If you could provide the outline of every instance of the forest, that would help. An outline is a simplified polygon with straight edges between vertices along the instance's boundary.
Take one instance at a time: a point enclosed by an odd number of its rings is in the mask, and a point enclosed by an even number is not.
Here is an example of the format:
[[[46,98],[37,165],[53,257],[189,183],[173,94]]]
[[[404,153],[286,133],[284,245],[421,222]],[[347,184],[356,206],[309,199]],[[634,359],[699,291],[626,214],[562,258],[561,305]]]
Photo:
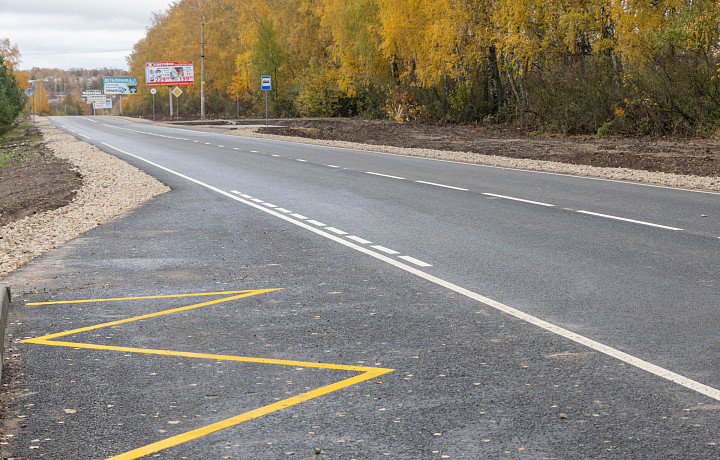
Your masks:
[[[140,93],[125,104],[128,113],[149,116],[153,100],[144,84],[144,62],[194,60],[195,86],[183,88],[183,113],[200,114],[201,26],[204,30],[206,116],[234,117],[238,106],[241,117],[263,116],[266,101],[260,87],[260,75],[272,75],[273,89],[268,96],[271,117],[335,117],[354,116],[373,119],[518,125],[531,131],[576,134],[668,135],[706,137],[717,135],[720,124],[720,3],[699,0],[336,0],[179,0],[164,12],[155,14],[146,34],[128,57],[129,75],[140,78]],[[157,97],[158,110],[167,110],[168,97]]]

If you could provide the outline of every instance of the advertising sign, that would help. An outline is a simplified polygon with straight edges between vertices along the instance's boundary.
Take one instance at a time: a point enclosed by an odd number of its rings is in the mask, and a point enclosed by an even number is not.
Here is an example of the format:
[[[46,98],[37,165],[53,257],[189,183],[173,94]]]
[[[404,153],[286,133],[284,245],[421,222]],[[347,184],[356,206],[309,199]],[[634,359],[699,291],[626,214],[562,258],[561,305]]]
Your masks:
[[[99,110],[100,109],[111,109],[112,107],[112,100],[110,99],[106,99],[102,102],[94,102],[94,108]]]
[[[104,94],[137,94],[137,78],[131,77],[104,77]]]
[[[102,90],[82,90],[82,100],[87,103],[104,102],[106,98]]]
[[[145,64],[146,87],[161,86],[194,85],[194,80],[193,61],[185,62],[149,62]]]

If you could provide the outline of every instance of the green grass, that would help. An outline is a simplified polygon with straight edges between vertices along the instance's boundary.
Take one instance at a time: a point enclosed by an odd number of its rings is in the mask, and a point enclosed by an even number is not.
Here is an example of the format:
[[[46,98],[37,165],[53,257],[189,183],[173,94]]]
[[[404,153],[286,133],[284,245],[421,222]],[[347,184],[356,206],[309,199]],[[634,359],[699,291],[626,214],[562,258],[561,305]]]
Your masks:
[[[42,137],[39,133],[28,137],[26,134],[27,130],[33,126],[29,123],[19,123],[16,127],[0,136],[0,167],[1,167],[39,157],[39,147],[37,143],[42,142]],[[16,146],[23,143],[30,144],[23,146]]]

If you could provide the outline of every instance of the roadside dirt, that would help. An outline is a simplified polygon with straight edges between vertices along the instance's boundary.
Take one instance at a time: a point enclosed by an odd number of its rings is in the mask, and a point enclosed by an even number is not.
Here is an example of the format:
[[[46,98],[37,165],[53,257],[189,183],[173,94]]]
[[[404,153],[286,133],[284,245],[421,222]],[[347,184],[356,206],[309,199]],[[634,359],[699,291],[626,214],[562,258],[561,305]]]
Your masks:
[[[720,140],[702,140],[608,137],[600,139],[593,137],[561,137],[528,133],[513,129],[471,125],[400,123],[389,121],[370,121],[355,119],[283,119],[268,121],[285,128],[261,128],[257,131],[270,134],[391,146],[468,152],[489,155],[603,167],[624,168],[676,174],[715,177],[720,176]],[[256,120],[251,123],[265,123]]]
[[[27,216],[64,206],[71,202],[82,183],[82,178],[67,161],[56,158],[47,148],[40,133],[35,127],[30,126],[20,129],[11,136],[0,138],[0,158],[9,163],[0,168],[0,227]]]

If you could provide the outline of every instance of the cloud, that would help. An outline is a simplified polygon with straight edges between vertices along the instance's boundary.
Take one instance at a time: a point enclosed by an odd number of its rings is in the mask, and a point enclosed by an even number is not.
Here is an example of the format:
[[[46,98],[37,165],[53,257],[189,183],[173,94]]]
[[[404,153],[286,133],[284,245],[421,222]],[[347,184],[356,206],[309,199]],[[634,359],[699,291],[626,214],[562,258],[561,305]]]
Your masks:
[[[26,69],[33,67],[84,68],[127,68],[126,57],[131,52],[133,45],[144,37],[146,27],[150,25],[152,13],[166,10],[176,1],[170,0],[125,0],[113,1],[79,0],[52,2],[33,0],[0,0],[0,38],[9,38],[12,43],[17,44],[21,54],[21,68]]]

